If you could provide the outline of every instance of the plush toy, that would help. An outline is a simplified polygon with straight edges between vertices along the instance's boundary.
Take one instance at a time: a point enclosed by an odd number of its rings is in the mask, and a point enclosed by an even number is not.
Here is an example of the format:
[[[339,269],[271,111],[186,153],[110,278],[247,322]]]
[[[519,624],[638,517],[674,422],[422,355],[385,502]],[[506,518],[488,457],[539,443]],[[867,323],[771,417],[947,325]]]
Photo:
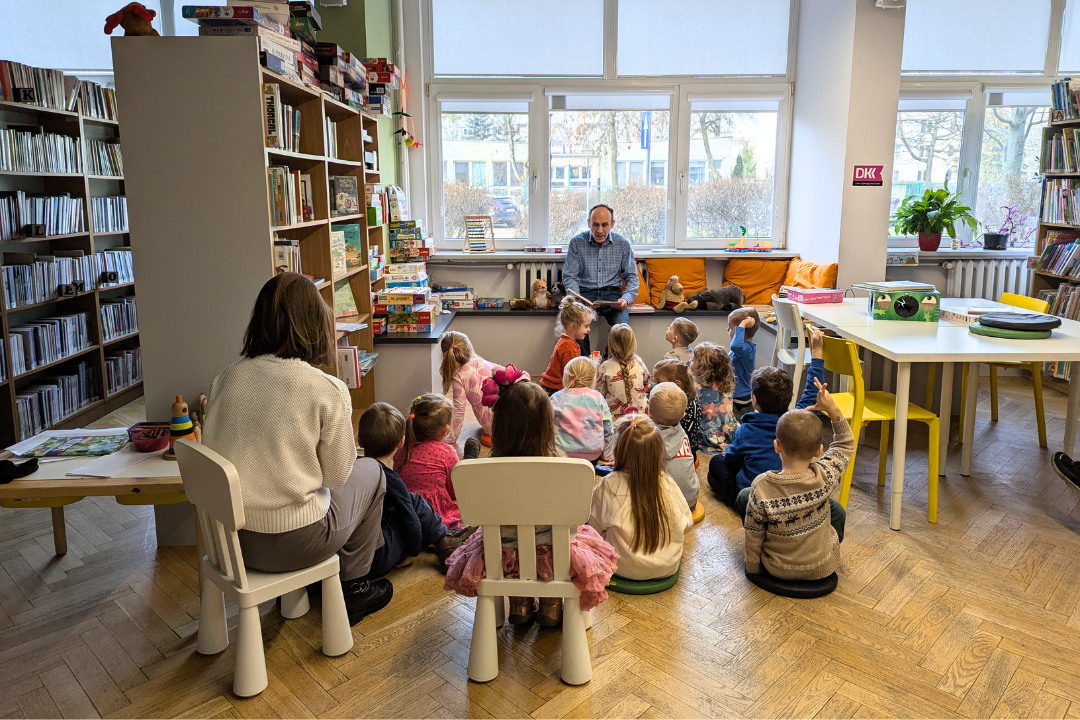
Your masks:
[[[744,300],[743,290],[735,285],[728,285],[717,289],[707,289],[691,295],[689,300],[696,302],[699,309],[731,312],[742,307]]]
[[[527,298],[511,298],[509,304],[510,310],[527,310],[532,308],[532,302]]]
[[[156,11],[149,9],[137,2],[132,2],[108,17],[104,28],[104,32],[111,35],[114,29],[118,26],[125,30],[125,36],[158,36],[159,34],[153,27],[151,23],[156,15]]]
[[[549,293],[550,307],[554,308],[558,308],[561,306],[562,300],[566,297],[567,293],[565,286],[562,282],[555,282]]]
[[[549,309],[551,306],[551,296],[548,290],[547,281],[543,279],[538,279],[533,282],[531,301],[533,309]]]
[[[698,301],[686,302],[684,295],[684,290],[677,275],[672,275],[668,280],[666,285],[659,298],[656,308],[673,310],[677,313],[680,313],[687,309],[696,309],[698,306]]]

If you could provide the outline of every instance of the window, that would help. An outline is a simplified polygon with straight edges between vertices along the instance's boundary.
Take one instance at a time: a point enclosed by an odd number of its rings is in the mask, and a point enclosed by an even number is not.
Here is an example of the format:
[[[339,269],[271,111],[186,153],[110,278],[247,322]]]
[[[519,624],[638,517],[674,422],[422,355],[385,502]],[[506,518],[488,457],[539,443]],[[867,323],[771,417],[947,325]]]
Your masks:
[[[616,231],[632,243],[645,245],[666,243],[668,193],[666,183],[646,184],[643,169],[651,166],[652,157],[667,158],[669,151],[670,96],[662,94],[645,95],[569,95],[552,97],[549,124],[549,161],[553,167],[568,166],[570,181],[568,189],[552,184],[549,197],[549,243],[565,245],[575,234],[587,229],[587,209],[601,202],[619,208]]]
[[[1057,66],[1060,74],[1080,72],[1080,3],[1076,0],[1070,0],[1066,5],[1062,28],[1060,54]]]
[[[947,184],[951,191],[957,191],[962,137],[963,137],[965,100],[958,98],[901,98],[898,113],[894,149],[894,179],[892,186],[890,215],[907,195],[920,195],[928,188],[942,188]]]
[[[778,101],[709,100],[692,102],[690,115],[689,180],[687,195],[687,238],[725,238],[740,237],[743,227],[751,238],[771,238],[775,183],[775,158],[779,118]]]
[[[492,215],[494,221],[496,238],[527,238],[529,225],[528,200],[528,102],[523,100],[489,101],[441,101],[441,152],[448,172],[452,170],[443,180],[444,238],[459,239],[464,237],[464,216],[476,214]]]
[[[650,185],[666,185],[666,162],[662,161],[652,161],[650,168]]]
[[[687,0],[659,5],[653,0],[618,0],[618,40],[617,67],[619,76],[650,76],[785,75],[787,70],[790,0]],[[735,33],[723,31],[718,39],[718,28],[734,29]]]
[[[1029,216],[1018,223],[1021,229],[1009,240],[1015,245],[1033,244],[1038,218],[1041,191],[1039,164],[1043,128],[1047,126],[1049,113],[1049,97],[1045,91],[1023,92],[987,92],[988,103],[984,115],[975,216],[983,226],[979,231],[995,231],[1000,229],[1010,208],[1014,207],[1014,213]],[[1030,105],[1018,104],[1026,102],[1039,103]]]
[[[486,77],[503,76],[598,77],[603,75],[603,0],[546,0],[542,3],[525,0],[432,0],[433,69],[436,76],[461,76]]]
[[[1044,73],[1051,16],[1051,0],[907,0],[905,21],[902,71],[906,73]]]

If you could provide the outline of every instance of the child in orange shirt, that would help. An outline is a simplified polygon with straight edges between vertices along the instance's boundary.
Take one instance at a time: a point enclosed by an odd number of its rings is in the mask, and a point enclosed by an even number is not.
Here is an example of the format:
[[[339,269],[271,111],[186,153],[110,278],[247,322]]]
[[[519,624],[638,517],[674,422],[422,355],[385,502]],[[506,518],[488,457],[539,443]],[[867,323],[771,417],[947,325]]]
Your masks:
[[[555,328],[557,340],[547,367],[539,380],[549,396],[563,389],[563,375],[566,364],[574,358],[580,356],[581,352],[577,341],[583,339],[588,335],[595,312],[590,308],[575,301],[567,296],[562,302]]]

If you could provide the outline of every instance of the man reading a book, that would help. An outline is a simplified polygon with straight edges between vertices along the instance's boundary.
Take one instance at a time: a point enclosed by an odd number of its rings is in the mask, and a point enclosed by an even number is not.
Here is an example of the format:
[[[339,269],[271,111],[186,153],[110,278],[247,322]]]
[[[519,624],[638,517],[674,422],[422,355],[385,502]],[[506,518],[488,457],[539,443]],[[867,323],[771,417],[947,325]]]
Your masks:
[[[609,205],[597,204],[590,209],[588,219],[590,230],[579,233],[570,240],[562,278],[566,288],[593,302],[594,309],[612,326],[629,321],[628,307],[637,297],[639,283],[633,250],[629,242],[622,236],[612,231],[614,224],[614,211]],[[590,341],[587,334],[579,343],[582,355],[587,356],[591,353]]]

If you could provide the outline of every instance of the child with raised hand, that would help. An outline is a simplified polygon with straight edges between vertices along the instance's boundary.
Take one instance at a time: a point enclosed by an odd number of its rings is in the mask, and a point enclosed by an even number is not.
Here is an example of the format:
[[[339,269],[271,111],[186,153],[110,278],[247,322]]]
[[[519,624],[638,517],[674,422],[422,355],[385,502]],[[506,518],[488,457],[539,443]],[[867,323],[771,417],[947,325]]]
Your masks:
[[[451,479],[451,471],[458,461],[456,448],[447,442],[453,410],[450,400],[440,394],[428,394],[415,398],[405,425],[405,445],[394,457],[394,469],[399,473],[409,492],[417,493],[427,500],[451,530],[461,527],[462,523]],[[480,446],[476,439],[471,438],[466,442],[465,459],[478,458]]]
[[[598,389],[607,401],[613,417],[616,421],[625,414],[643,412],[647,406],[650,373],[641,358],[636,354],[637,344],[636,338],[630,326],[623,322],[612,327],[608,339],[608,360],[601,364],[599,369]]]
[[[541,376],[540,383],[550,396],[563,388],[563,374],[566,364],[572,359],[581,355],[581,350],[578,341],[588,336],[595,313],[589,306],[576,302],[573,298],[568,296],[561,303],[555,327],[557,342],[553,350],[547,367]]]
[[[729,505],[733,505],[739,492],[749,487],[755,478],[767,471],[779,471],[783,465],[774,448],[777,422],[790,406],[793,388],[790,376],[782,368],[762,367],[754,371],[751,382],[753,411],[743,415],[733,441],[725,454],[713,456],[709,466],[708,482],[721,500]],[[795,408],[807,408],[817,400],[817,389],[815,382],[823,379],[823,333],[818,329],[811,334],[811,360],[804,391]]]
[[[593,388],[596,380],[596,365],[586,357],[577,357],[569,361],[564,369],[563,381],[564,389],[551,396],[555,427],[555,441],[558,448],[567,456],[595,461],[608,455],[613,434],[613,420],[607,404],[602,395]]]
[[[703,442],[700,426],[701,409],[697,399],[697,392],[693,381],[689,373],[689,367],[676,359],[665,359],[658,362],[653,369],[652,379],[654,383],[671,382],[678,386],[684,393],[687,399],[686,409],[680,423],[689,440],[691,448],[696,452]]]
[[[693,351],[690,345],[697,339],[699,332],[697,325],[689,319],[680,317],[672,321],[665,333],[665,338],[673,348],[663,356],[663,360],[674,359],[688,366],[693,356]]]
[[[736,383],[733,393],[733,400],[736,417],[740,417],[751,409],[751,378],[756,362],[756,344],[753,340],[761,319],[753,307],[744,307],[730,313],[728,317],[728,330],[731,341],[729,355],[735,373]]]
[[[755,574],[765,571],[777,578],[800,580],[822,579],[834,573],[840,562],[839,544],[843,538],[845,512],[842,506],[829,497],[842,478],[855,446],[850,425],[824,385],[816,379],[817,402],[809,408],[787,411],[777,422],[775,448],[782,461],[780,472],[769,471],[757,477],[750,487],[739,493],[735,509],[744,515],[746,573]],[[823,454],[821,421],[812,411],[825,412],[832,422],[833,440],[828,451]]]
[[[540,386],[530,382],[511,364],[504,371],[495,373],[485,384],[485,402],[493,406],[492,442],[491,457],[562,457],[562,452],[558,449],[550,399]],[[581,592],[582,609],[590,609],[607,599],[606,586],[615,570],[617,555],[612,547],[591,527],[582,524],[570,544],[570,579]],[[473,598],[484,575],[483,532],[482,528],[448,559],[448,570],[444,588]],[[562,601],[558,598],[540,598],[538,615],[537,598],[510,597],[508,619],[511,624],[529,624],[535,619],[543,626],[557,626],[562,621]],[[536,526],[536,567],[539,580],[551,580],[553,576],[551,526]],[[504,576],[511,579],[520,576],[516,527],[502,526],[501,531]]]
[[[691,510],[696,506],[700,488],[700,484],[695,467],[695,455],[688,438],[680,423],[685,413],[687,398],[684,392],[672,382],[662,382],[655,385],[649,395],[648,412],[664,442],[666,463],[665,470],[674,479]]]
[[[450,432],[446,438],[446,442],[457,443],[464,423],[467,405],[471,407],[477,420],[481,425],[485,444],[490,444],[491,422],[491,409],[481,404],[482,394],[481,387],[484,379],[491,377],[494,371],[503,367],[476,355],[467,334],[455,331],[447,331],[440,338],[442,360],[440,371],[443,383],[442,393],[453,400],[453,412]]]
[[[702,413],[700,423],[702,435],[702,443],[696,450],[709,454],[724,453],[732,442],[739,423],[734,413],[732,395],[736,381],[730,358],[721,346],[711,342],[702,342],[696,347],[690,367],[690,373],[697,385],[697,393]]]
[[[634,580],[646,580],[669,577],[679,570],[686,533],[693,527],[692,514],[679,487],[665,470],[666,457],[663,439],[652,421],[642,413],[624,416],[617,424],[613,471],[594,488],[589,522],[619,553],[617,575]]]

